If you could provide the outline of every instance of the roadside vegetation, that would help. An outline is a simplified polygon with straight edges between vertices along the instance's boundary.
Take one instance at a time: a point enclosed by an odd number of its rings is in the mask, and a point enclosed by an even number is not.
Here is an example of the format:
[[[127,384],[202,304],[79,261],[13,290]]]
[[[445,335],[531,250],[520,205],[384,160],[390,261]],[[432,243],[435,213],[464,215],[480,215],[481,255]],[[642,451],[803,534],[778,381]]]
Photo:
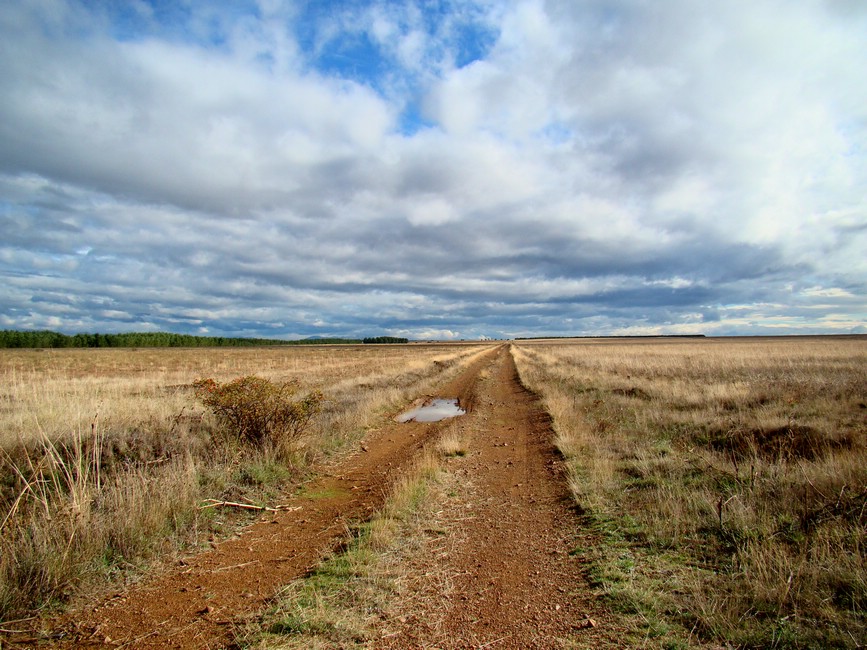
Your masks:
[[[450,377],[486,347],[482,346],[360,346],[180,350],[176,349],[6,350],[0,352],[0,619],[7,623],[63,603],[77,593],[170,556],[179,549],[209,543],[230,531],[239,511],[202,506],[207,501],[264,504],[309,476],[322,461],[353,448],[368,429],[434,383]]]
[[[523,382],[541,397],[554,422],[559,448],[568,460],[571,486],[585,523],[596,531],[599,544],[575,550],[587,560],[597,589],[632,625],[635,643],[647,647],[683,647],[705,643],[745,648],[858,648],[867,644],[867,342],[863,338],[828,338],[638,341],[523,342],[513,348]]]

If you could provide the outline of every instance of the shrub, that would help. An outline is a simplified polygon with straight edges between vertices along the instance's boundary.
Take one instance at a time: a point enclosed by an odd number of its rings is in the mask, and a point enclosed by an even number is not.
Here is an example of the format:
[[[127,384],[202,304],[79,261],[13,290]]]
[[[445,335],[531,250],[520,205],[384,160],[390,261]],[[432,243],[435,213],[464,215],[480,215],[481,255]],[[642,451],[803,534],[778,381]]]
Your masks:
[[[300,437],[314,416],[320,412],[324,396],[320,391],[313,391],[298,400],[291,399],[299,391],[299,383],[295,380],[277,383],[264,378],[250,375],[222,384],[210,378],[197,380],[194,384],[197,397],[225,424],[232,429],[239,439],[260,448],[268,447],[279,448]]]

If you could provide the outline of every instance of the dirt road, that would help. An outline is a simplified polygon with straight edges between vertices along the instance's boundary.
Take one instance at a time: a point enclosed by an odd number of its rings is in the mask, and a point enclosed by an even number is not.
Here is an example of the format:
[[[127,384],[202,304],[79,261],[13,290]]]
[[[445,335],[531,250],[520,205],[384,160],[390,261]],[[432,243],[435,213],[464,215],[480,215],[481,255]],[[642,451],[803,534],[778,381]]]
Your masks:
[[[452,467],[461,480],[460,494],[443,512],[444,519],[469,520],[454,529],[452,552],[443,561],[455,577],[449,593],[428,600],[437,611],[417,613],[382,640],[382,648],[436,647],[556,648],[571,638],[583,644],[606,645],[605,614],[593,603],[577,562],[569,553],[576,542],[575,519],[559,460],[551,444],[550,422],[533,397],[519,385],[514,363],[505,345],[489,352],[438,392],[441,396],[458,397],[468,413],[460,419],[470,433],[469,453]],[[74,613],[64,641],[69,647],[180,648],[221,648],[230,643],[233,626],[260,612],[279,588],[311,568],[344,537],[347,524],[364,519],[381,506],[392,480],[426,445],[436,440],[445,423],[410,423],[388,426],[370,435],[361,451],[323,477],[290,504],[299,510],[271,513],[248,528],[243,534],[183,563],[137,588],[116,595],[87,612]]]
[[[468,442],[467,455],[450,460],[450,471],[456,475],[451,498],[441,505],[440,522],[450,533],[433,545],[414,572],[425,573],[424,563],[437,563],[435,584],[417,583],[421,590],[439,591],[414,599],[415,609],[381,645],[388,648],[508,648],[619,647],[609,616],[593,598],[578,561],[569,553],[578,544],[593,542],[576,528],[576,519],[560,459],[553,446],[550,420],[533,396],[520,385],[512,357],[504,347],[487,371],[487,379],[479,383],[474,411],[461,425]]]

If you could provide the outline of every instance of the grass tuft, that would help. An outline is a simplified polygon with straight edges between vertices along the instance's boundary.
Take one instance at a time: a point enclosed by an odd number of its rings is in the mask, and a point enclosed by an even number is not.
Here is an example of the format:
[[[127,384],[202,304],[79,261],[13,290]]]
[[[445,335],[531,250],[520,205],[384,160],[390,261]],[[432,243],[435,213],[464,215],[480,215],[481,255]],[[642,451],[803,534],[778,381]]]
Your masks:
[[[447,426],[440,439],[437,445],[437,450],[443,455],[447,457],[464,457],[468,452],[468,437],[466,433],[463,429],[463,423],[453,421]]]

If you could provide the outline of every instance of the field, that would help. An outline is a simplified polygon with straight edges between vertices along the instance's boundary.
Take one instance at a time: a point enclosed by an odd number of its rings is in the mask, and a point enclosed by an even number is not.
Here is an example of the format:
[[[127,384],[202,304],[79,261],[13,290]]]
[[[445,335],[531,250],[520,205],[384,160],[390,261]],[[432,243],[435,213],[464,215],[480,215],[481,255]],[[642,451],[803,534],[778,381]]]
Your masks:
[[[860,647],[865,645],[867,485],[867,341],[860,338],[690,340],[523,344],[516,353],[524,382],[541,396],[553,420],[559,447],[569,460],[571,488],[584,514],[582,521],[599,533],[600,546],[582,550],[592,564],[595,581],[611,603],[652,636],[667,637],[687,629],[688,639],[723,640],[736,647]]]
[[[867,515],[867,339],[829,338],[517,341],[511,345],[432,345],[192,350],[33,350],[0,352],[0,450],[3,468],[0,606],[9,643],[50,635],[51,611],[71,605],[77,642],[109,647],[119,638],[135,647],[162,647],[157,625],[176,630],[177,647],[201,647],[204,638],[256,647],[463,647],[470,644],[498,647],[859,647],[867,644],[865,542]],[[236,440],[194,394],[193,382],[206,376],[222,382],[253,374],[278,382],[297,378],[303,393],[322,390],[325,407],[297,441],[284,447],[252,448]],[[76,610],[109,585],[165,565],[180,552],[190,558],[147,591],[134,590],[86,617]],[[468,415],[442,423],[397,425],[391,418],[416,399],[432,395],[459,398]],[[287,506],[285,511],[248,514],[235,507],[202,507],[213,502]],[[267,555],[284,529],[296,559]],[[173,624],[148,594],[156,591],[169,603]],[[259,566],[284,562],[265,585]],[[241,523],[255,523],[233,542],[221,543]]]
[[[455,365],[478,351],[474,347],[433,345],[215,349],[3,350],[0,354],[0,465],[2,469],[0,560],[0,621],[28,616],[34,610],[65,600],[85,583],[122,573],[166,553],[167,538],[189,547],[214,539],[225,525],[227,518],[197,507],[204,499],[263,500],[281,483],[301,481],[314,465],[358,441],[377,417],[454,371]],[[305,389],[320,389],[327,397],[325,409],[296,449],[280,454],[242,448],[221,432],[213,418],[196,400],[191,387],[197,378],[210,377],[222,381],[253,374],[277,381],[297,377]]]

